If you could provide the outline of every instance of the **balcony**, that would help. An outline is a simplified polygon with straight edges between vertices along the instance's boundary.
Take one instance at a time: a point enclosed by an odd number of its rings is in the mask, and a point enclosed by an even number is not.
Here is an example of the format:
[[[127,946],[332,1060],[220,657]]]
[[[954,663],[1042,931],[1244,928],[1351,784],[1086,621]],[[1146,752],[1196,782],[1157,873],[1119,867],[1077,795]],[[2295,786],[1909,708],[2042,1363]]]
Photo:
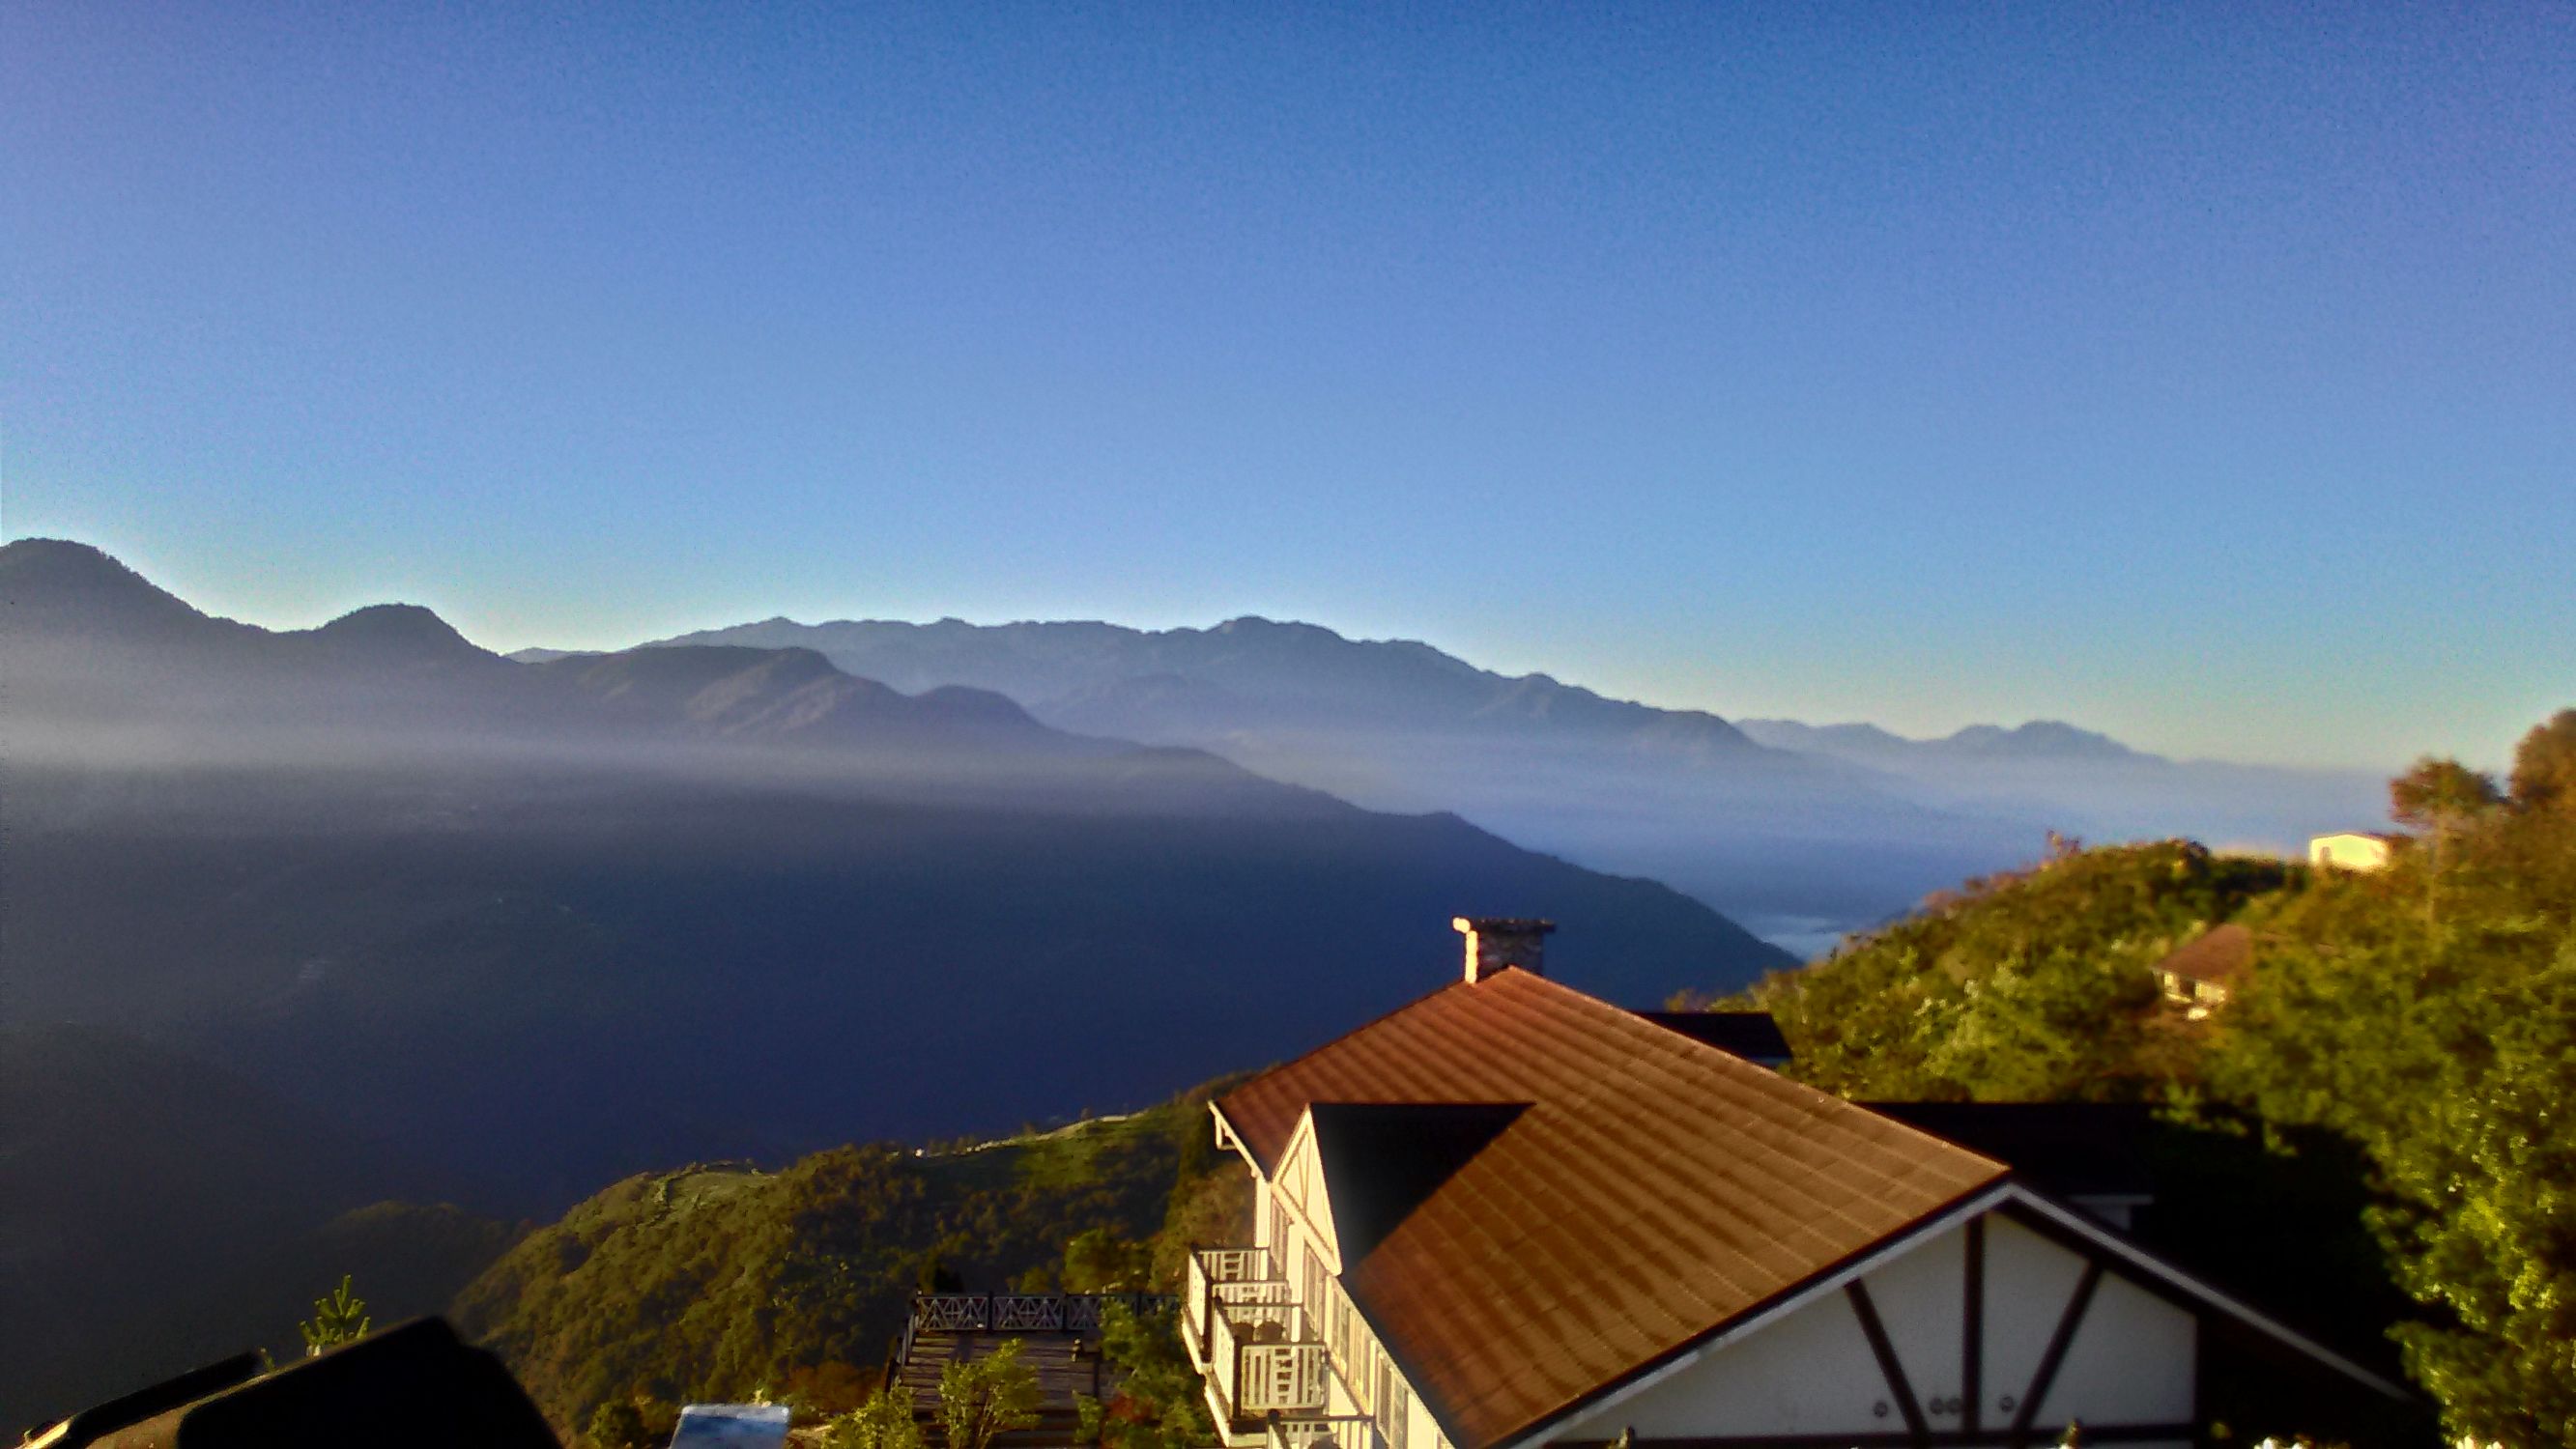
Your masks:
[[[1376,1426],[1369,1417],[1353,1415],[1294,1419],[1284,1418],[1267,1421],[1265,1449],[1383,1449]]]
[[[1329,1441],[1337,1449],[1348,1449],[1352,1442],[1334,1429],[1322,1413],[1328,1402],[1331,1371],[1324,1344],[1310,1334],[1290,1284],[1279,1276],[1267,1251],[1258,1247],[1197,1250],[1191,1257],[1184,1307],[1187,1345],[1194,1362],[1206,1379],[1210,1403],[1230,1445],[1258,1446],[1274,1435],[1286,1437],[1275,1449],[1302,1449]]]

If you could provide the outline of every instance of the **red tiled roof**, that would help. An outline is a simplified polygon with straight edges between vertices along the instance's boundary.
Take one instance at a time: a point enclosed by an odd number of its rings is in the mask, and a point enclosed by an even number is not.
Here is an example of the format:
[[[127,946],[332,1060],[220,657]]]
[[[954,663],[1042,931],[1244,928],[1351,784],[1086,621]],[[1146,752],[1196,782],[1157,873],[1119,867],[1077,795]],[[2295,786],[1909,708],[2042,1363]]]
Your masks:
[[[2002,1178],[2005,1166],[1522,970],[1509,970],[1478,984],[1456,983],[1229,1093],[1216,1107],[1253,1156],[1272,1172],[1311,1103],[1525,1103],[1530,1104],[1343,1273],[1344,1286],[1460,1449],[1483,1449],[1529,1428]]]

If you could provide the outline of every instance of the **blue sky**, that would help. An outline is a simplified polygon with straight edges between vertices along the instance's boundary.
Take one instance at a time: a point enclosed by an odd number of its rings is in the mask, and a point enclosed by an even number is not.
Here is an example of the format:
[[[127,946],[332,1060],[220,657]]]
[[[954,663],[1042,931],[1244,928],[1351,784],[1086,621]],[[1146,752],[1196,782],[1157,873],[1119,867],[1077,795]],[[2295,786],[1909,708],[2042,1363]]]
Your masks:
[[[2378,767],[2433,748],[2492,763],[2547,709],[2576,702],[2576,18],[2570,6],[1660,6],[152,7],[19,2],[0,17],[0,529],[93,540],[218,613],[297,626],[385,597],[431,603],[482,643],[607,645],[752,617],[1098,617],[1162,626],[1258,612],[1408,638],[1656,702],[1940,732],[1973,721],[2062,716],[2176,754]]]

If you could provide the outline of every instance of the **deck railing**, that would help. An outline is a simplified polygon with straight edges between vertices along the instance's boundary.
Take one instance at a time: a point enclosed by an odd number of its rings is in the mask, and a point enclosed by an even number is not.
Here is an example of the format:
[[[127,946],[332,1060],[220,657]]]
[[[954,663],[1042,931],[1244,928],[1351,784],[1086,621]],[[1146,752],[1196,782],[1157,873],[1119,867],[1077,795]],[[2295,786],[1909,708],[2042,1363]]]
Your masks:
[[[1169,1295],[1124,1293],[1112,1294],[916,1294],[896,1355],[897,1364],[908,1360],[913,1343],[922,1333],[1097,1333],[1107,1304],[1118,1303],[1139,1314],[1167,1310],[1175,1304]]]

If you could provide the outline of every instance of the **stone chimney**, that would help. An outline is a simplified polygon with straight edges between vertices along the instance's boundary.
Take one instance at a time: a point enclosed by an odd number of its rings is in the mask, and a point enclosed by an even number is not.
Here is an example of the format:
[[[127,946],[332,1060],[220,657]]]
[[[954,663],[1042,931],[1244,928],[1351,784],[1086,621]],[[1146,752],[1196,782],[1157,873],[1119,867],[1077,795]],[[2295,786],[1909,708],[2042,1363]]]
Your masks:
[[[1453,917],[1452,927],[1465,937],[1464,980],[1473,985],[1508,967],[1518,967],[1534,975],[1543,975],[1543,940],[1556,929],[1552,921],[1525,918]]]

